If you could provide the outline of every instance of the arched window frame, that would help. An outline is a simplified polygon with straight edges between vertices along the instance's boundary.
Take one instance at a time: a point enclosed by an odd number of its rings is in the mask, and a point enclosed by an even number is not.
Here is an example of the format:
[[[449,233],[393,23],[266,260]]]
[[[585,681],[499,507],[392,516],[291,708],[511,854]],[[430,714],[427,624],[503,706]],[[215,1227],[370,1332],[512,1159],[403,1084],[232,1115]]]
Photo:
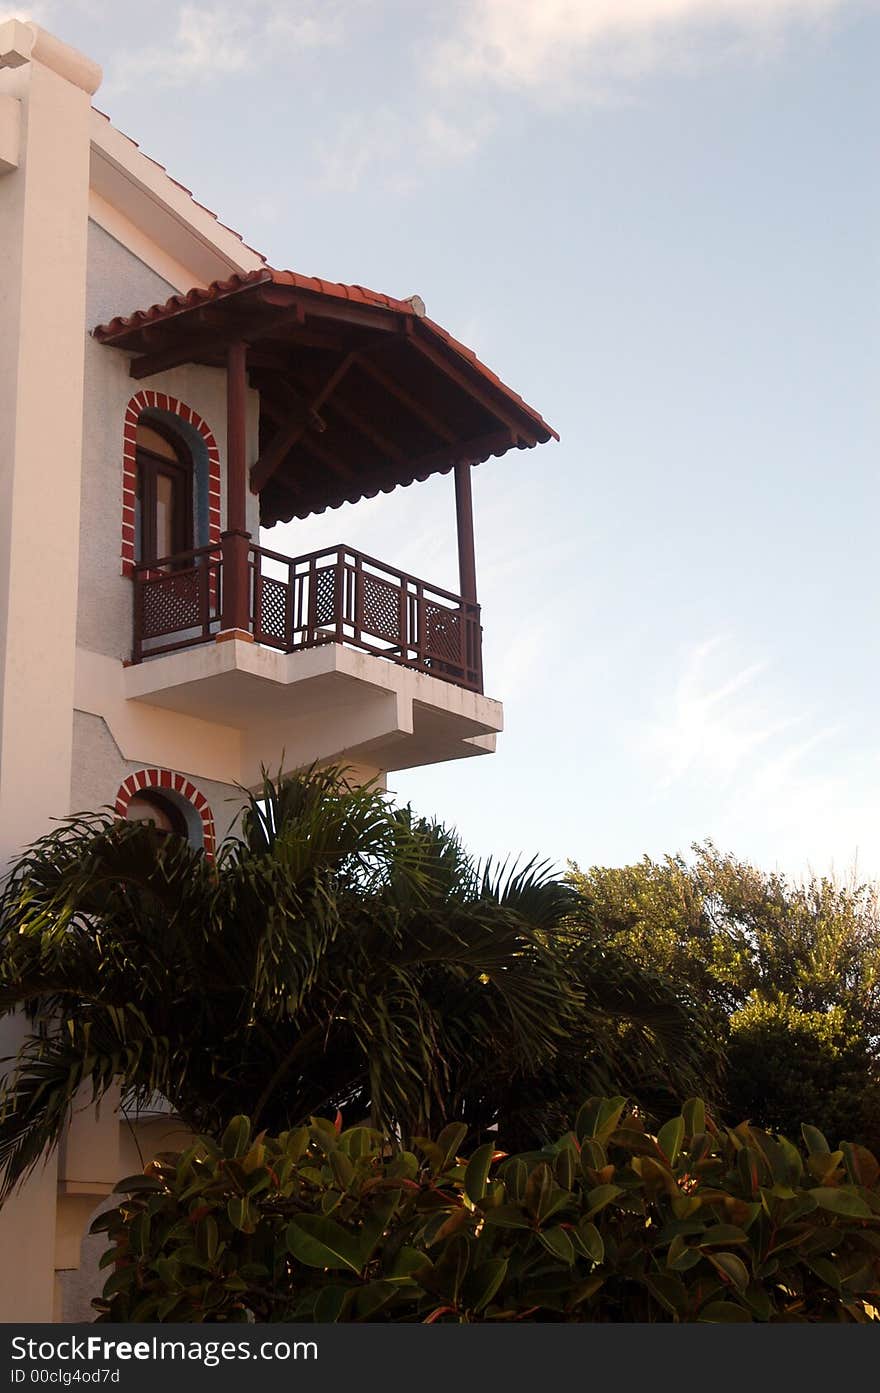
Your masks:
[[[123,465],[121,559],[122,574],[130,577],[134,574],[135,558],[135,511],[137,476],[136,453],[136,437],[137,425],[142,413],[150,408],[177,416],[195,430],[204,442],[208,468],[208,546],[218,546],[221,533],[221,484],[219,451],[214,433],[204,418],[177,397],[150,389],[142,389],[129,400],[125,411],[123,431]]]
[[[115,810],[118,817],[125,819],[131,798],[152,790],[170,795],[169,802],[175,797],[191,805],[200,822],[202,846],[207,857],[213,858],[216,846],[216,832],[213,814],[207,799],[192,781],[182,774],[155,766],[138,770],[127,776],[120,786],[115,799]]]
[[[185,815],[179,804],[158,790],[150,788],[137,791],[129,800],[126,810],[126,817],[131,820],[132,804],[140,802],[164,818],[168,824],[168,828],[159,828],[168,835],[179,836],[191,841],[190,830]]]
[[[143,562],[149,562],[190,550],[195,546],[193,495],[195,480],[195,467],[192,453],[185,440],[161,419],[142,416],[138,421],[168,443],[175,456],[174,460],[155,452],[136,437],[136,498],[141,498],[140,523],[135,535],[135,559]],[[170,551],[160,544],[155,534],[157,507],[157,485],[160,475],[171,480],[174,500],[172,511],[173,535]]]

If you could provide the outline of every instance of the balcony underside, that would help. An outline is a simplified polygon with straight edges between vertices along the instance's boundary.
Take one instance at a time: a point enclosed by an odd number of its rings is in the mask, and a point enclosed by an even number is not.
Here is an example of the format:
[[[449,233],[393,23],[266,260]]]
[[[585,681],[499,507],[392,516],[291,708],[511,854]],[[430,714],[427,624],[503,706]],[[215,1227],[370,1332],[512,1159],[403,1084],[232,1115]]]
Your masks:
[[[332,642],[292,653],[234,637],[220,642],[210,641],[128,667],[124,674],[124,694],[129,702],[141,703],[241,731],[243,765],[252,769],[262,763],[276,768],[283,757],[287,768],[317,760],[340,760],[390,771],[491,752],[502,725],[502,705],[492,699],[427,674]]]

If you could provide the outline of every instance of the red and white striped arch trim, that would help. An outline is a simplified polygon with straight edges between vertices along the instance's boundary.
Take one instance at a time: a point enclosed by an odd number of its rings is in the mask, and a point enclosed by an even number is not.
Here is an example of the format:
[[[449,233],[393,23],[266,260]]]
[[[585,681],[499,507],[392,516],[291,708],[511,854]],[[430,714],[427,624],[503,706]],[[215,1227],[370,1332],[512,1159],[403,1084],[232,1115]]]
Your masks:
[[[115,798],[115,809],[119,817],[125,818],[131,799],[142,790],[151,788],[159,790],[169,789],[190,802],[199,814],[202,825],[204,852],[212,858],[216,845],[216,830],[212,811],[206,798],[186,776],[168,770],[156,768],[145,768],[137,771],[126,778],[121,785]]]
[[[136,465],[136,429],[139,418],[145,408],[154,408],[175,414],[196,429],[204,440],[209,464],[209,527],[208,544],[214,546],[219,543],[221,528],[220,506],[221,500],[220,467],[219,452],[214,434],[201,416],[176,397],[149,389],[143,389],[130,399],[126,409],[124,421],[123,467],[122,532],[121,556],[123,574],[131,576],[134,568]]]

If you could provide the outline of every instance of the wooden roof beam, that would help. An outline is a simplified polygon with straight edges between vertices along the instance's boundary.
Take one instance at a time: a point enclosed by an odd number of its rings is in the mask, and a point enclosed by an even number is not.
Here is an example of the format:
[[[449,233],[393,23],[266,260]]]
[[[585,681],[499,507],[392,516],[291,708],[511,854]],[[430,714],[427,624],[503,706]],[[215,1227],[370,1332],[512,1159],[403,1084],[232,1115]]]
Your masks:
[[[374,329],[382,333],[401,333],[405,316],[382,307],[355,303],[350,300],[315,294],[313,298],[308,293],[289,287],[261,284],[255,294],[265,304],[278,307],[299,306],[305,314],[307,320],[329,320]]]
[[[300,442],[301,446],[332,473],[349,482],[355,482],[358,477],[355,471],[346,463],[331,453],[325,448],[310,434],[306,434]]]
[[[141,380],[160,372],[189,363],[203,361],[205,357],[215,357],[220,361],[225,346],[214,333],[204,332],[199,335],[182,339],[166,348],[143,354],[132,359],[129,368],[129,375],[136,380]]]
[[[373,427],[370,423],[364,420],[359,413],[337,397],[330,405],[330,409],[338,415],[358,433],[366,439],[383,455],[398,463],[405,463],[407,459],[406,452]]]
[[[442,351],[415,331],[407,336],[407,343],[415,349],[442,372],[462,390],[529,446],[537,445],[537,435],[510,411],[499,405],[497,401],[450,361]]]
[[[265,486],[296,443],[309,428],[322,432],[327,428],[318,412],[323,403],[328,399],[355,359],[355,353],[347,353],[319,391],[308,404],[281,428],[251,469],[250,484],[252,493],[259,493]]]
[[[439,439],[451,444],[456,438],[453,431],[422,403],[417,400],[398,383],[392,375],[380,367],[365,354],[359,358],[358,366],[393,396],[414,416],[430,429]]]

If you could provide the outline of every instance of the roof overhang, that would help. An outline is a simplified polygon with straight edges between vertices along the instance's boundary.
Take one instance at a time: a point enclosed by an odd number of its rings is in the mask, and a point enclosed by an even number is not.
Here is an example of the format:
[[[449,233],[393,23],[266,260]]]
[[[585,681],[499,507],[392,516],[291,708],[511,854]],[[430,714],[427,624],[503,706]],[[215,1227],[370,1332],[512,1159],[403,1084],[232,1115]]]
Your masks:
[[[516,447],[525,449],[559,436],[544,420],[467,349],[427,316],[419,299],[397,300],[360,287],[337,284],[265,267],[190,292],[94,329],[98,342],[132,353],[131,375],[139,380],[186,363],[222,366],[231,343],[246,342],[250,382],[260,393],[260,456],[251,471],[251,489],[260,495],[262,525],[299,518],[446,472],[459,462],[477,463]]]

